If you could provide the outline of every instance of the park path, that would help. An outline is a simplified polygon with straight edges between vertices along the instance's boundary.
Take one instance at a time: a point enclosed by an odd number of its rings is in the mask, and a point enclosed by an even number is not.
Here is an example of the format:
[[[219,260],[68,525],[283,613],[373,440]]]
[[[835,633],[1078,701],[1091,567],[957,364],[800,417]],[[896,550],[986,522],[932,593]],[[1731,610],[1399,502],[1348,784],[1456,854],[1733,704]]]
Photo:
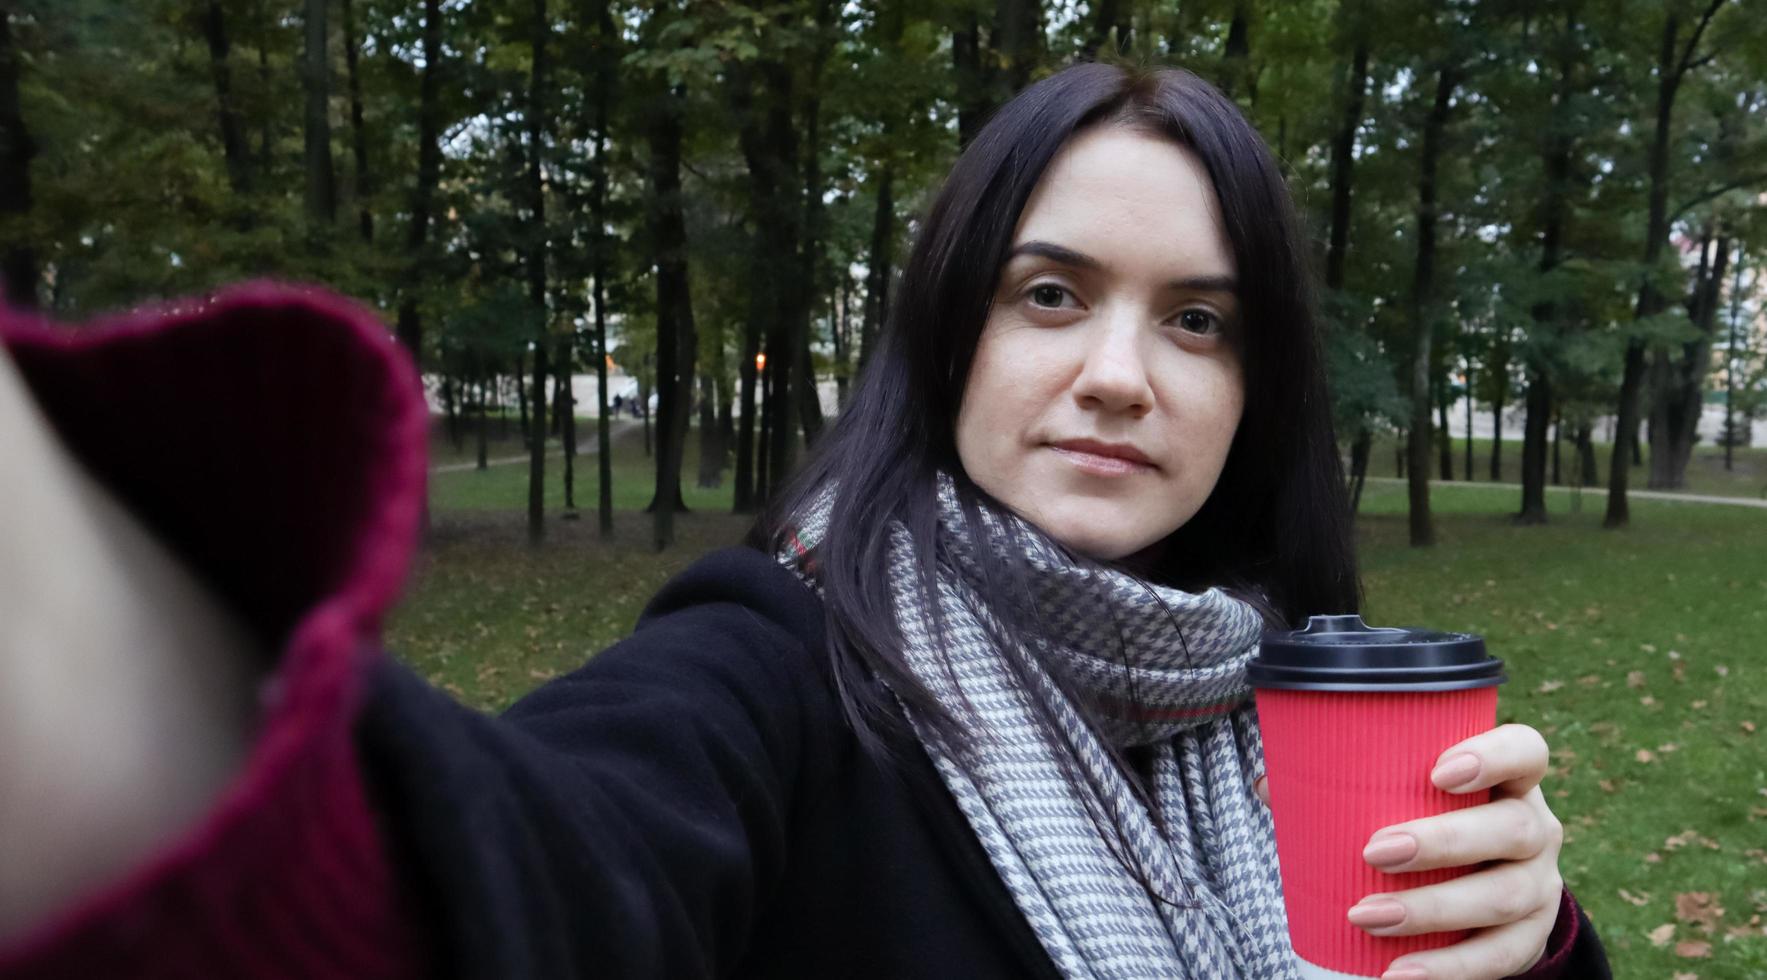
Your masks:
[[[1662,491],[1628,489],[1628,496],[1632,498],[1706,504],[1727,505],[1767,509],[1767,498],[1754,498]],[[1449,481],[1431,480],[1431,487],[1480,487],[1520,491],[1520,485],[1515,483],[1496,483],[1484,481]],[[477,465],[476,461],[432,466],[428,472],[435,474],[465,471],[475,469]],[[511,465],[530,462],[528,454],[491,459],[486,462],[488,466]],[[1368,477],[1369,482],[1393,484],[1404,484],[1405,478],[1382,477]],[[578,456],[595,456],[599,447],[591,443],[578,449]],[[1585,487],[1582,492],[1605,498],[1607,491],[1605,487]],[[1548,490],[1556,492],[1571,492],[1573,488],[1561,486],[1548,486]],[[562,451],[548,453],[549,459],[562,458]]]
[[[431,474],[440,474],[477,469],[477,461],[470,461],[432,466],[427,470]],[[526,452],[520,455],[487,459],[487,466],[501,466],[529,462],[531,457]],[[592,438],[578,443],[577,456],[598,456],[598,441]],[[638,423],[622,419],[613,423],[613,438],[618,438],[623,431],[635,427]],[[548,451],[547,458],[551,460],[564,458],[562,449]]]
[[[1767,510],[1767,498],[1754,498],[1662,491],[1628,489],[1627,498],[1675,501],[1681,502],[1741,506]],[[1514,483],[1496,483],[1480,481],[1447,481],[1431,480],[1431,487],[1475,487],[1509,489],[1519,492],[1522,486]],[[1368,477],[1369,482],[1403,484],[1407,482],[1404,478],[1382,477]],[[1605,498],[1607,491],[1605,487],[1584,487],[1583,492]],[[1556,492],[1571,492],[1573,488],[1561,486],[1548,486],[1548,490]]]

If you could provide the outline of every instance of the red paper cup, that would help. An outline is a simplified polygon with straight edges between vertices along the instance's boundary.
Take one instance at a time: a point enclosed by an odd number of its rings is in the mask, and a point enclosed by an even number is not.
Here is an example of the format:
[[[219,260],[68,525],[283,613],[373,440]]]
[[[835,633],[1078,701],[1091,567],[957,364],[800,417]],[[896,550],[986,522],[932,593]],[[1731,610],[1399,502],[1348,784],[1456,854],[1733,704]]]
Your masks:
[[[1436,789],[1428,776],[1443,750],[1494,727],[1502,664],[1485,653],[1482,639],[1470,634],[1372,629],[1350,617],[1314,617],[1306,631],[1269,634],[1247,674],[1255,687],[1286,912],[1299,972],[1304,978],[1376,978],[1401,954],[1450,945],[1466,938],[1464,930],[1405,937],[1375,937],[1348,922],[1346,912],[1368,894],[1404,890],[1456,878],[1474,867],[1388,875],[1364,861],[1362,851],[1373,832],[1390,825],[1485,803],[1490,793],[1455,795]]]

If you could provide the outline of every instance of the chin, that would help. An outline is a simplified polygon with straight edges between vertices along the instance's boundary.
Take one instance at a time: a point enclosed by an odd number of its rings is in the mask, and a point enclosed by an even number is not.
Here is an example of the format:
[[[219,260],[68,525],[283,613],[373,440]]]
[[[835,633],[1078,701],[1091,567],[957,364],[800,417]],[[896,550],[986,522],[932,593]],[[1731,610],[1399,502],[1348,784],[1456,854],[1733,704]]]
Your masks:
[[[1069,550],[1100,562],[1113,562],[1143,550],[1152,543],[1139,536],[1117,533],[1080,522],[1056,522],[1056,526],[1043,528],[1047,534]]]

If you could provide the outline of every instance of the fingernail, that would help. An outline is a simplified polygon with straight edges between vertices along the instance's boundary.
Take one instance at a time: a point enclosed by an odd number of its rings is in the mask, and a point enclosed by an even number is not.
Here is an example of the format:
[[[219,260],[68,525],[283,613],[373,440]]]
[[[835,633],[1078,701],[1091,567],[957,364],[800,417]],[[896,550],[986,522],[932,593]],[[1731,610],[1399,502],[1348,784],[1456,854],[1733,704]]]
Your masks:
[[[1363,901],[1348,911],[1348,919],[1352,924],[1365,929],[1375,929],[1396,926],[1404,921],[1405,913],[1404,907],[1395,901],[1384,899],[1372,899]]]
[[[1363,856],[1368,863],[1378,866],[1387,866],[1400,864],[1409,861],[1417,855],[1418,847],[1416,839],[1409,834],[1399,833],[1375,835],[1364,849]]]
[[[1431,779],[1435,784],[1444,789],[1454,789],[1471,782],[1477,777],[1481,764],[1476,756],[1463,753],[1454,756],[1445,761],[1432,772]]]
[[[1412,967],[1405,967],[1396,969],[1391,969],[1382,975],[1381,980],[1428,980],[1428,974],[1420,968]]]

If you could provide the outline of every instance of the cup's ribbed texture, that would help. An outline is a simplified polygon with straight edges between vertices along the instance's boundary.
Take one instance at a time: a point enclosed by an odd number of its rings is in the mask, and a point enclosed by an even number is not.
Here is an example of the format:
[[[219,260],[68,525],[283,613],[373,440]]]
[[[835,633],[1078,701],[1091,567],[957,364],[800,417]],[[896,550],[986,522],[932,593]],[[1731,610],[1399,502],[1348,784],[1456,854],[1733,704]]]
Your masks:
[[[1441,753],[1456,743],[1495,727],[1497,687],[1456,691],[1407,693],[1333,692],[1263,689],[1256,694],[1284,895],[1292,943],[1298,956],[1309,963],[1357,976],[1378,977],[1395,958],[1406,953],[1450,945],[1466,937],[1465,931],[1398,937],[1375,937],[1348,923],[1346,912],[1368,894],[1395,892],[1448,880],[1477,869],[1470,867],[1391,875],[1372,867],[1361,856],[1372,833],[1386,826],[1488,802],[1489,790],[1458,796],[1436,789],[1428,776]]]

